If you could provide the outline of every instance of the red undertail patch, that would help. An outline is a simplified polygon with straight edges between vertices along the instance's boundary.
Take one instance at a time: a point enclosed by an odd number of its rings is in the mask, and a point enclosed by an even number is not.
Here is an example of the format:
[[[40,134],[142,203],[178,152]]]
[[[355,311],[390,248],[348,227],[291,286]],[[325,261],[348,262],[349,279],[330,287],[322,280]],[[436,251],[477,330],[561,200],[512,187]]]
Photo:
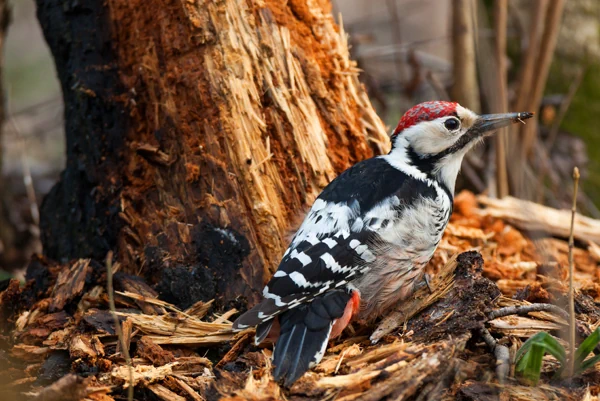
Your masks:
[[[340,318],[335,320],[332,329],[331,333],[330,338],[334,338],[341,334],[343,330],[347,327],[353,316],[354,316],[358,313],[360,305],[360,295],[357,291],[353,291],[351,299],[348,302],[344,310],[344,314]]]

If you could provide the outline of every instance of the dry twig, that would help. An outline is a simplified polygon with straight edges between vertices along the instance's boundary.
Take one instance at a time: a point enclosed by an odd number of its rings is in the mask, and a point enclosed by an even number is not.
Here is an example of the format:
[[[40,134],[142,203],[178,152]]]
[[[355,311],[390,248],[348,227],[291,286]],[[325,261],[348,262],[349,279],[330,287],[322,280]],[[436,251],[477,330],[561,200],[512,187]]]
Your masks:
[[[133,370],[132,363],[129,352],[129,348],[125,342],[118,317],[116,311],[114,296],[112,270],[112,251],[109,251],[106,258],[107,286],[107,292],[109,299],[109,307],[115,323],[115,331],[117,334],[129,373],[128,401],[133,401],[133,396],[134,383],[133,380]]]
[[[528,110],[538,110],[540,105],[549,72],[550,66],[557,41],[565,0],[554,0],[550,2],[546,16],[546,22],[540,45],[539,54],[535,70],[537,73],[534,78],[532,91],[532,95],[528,96],[530,101]],[[524,160],[532,148],[537,134],[538,122],[534,120],[532,123],[524,127],[524,134],[522,152],[522,157]]]
[[[452,25],[453,33],[452,37],[453,55],[453,64],[454,84],[452,90],[452,96],[454,100],[476,112],[479,112],[479,89],[477,77],[475,40],[474,12],[475,2],[471,0],[456,0],[453,5]]]
[[[537,303],[539,304],[522,305],[518,305],[514,306],[506,307],[492,311],[488,316],[489,320],[493,320],[498,318],[507,316],[512,315],[523,315],[527,314],[531,312],[551,312],[560,315],[561,317],[568,318],[568,314],[562,309],[555,305],[543,303]]]
[[[498,343],[493,337],[490,333],[485,327],[480,330],[480,334],[485,342],[494,354],[497,362],[496,371],[497,377],[500,384],[504,383],[510,371],[510,356],[509,351],[507,347]]]
[[[569,239],[569,321],[569,355],[570,353],[568,371],[569,377],[573,377],[575,366],[574,367],[575,360],[575,335],[576,330],[575,319],[574,296],[574,288],[573,284],[574,272],[574,261],[573,257],[574,237],[574,229],[577,200],[578,185],[580,176],[578,168],[576,166],[573,171],[574,184],[573,197],[573,201],[571,213],[571,223]]]
[[[499,101],[499,107],[497,112],[506,113],[508,108],[507,101],[507,79],[506,56],[507,0],[497,0],[494,4],[494,16],[495,46],[497,70],[497,86]],[[496,154],[497,194],[499,198],[503,198],[509,194],[508,179],[506,161],[506,146],[508,129],[504,128],[496,134]]]

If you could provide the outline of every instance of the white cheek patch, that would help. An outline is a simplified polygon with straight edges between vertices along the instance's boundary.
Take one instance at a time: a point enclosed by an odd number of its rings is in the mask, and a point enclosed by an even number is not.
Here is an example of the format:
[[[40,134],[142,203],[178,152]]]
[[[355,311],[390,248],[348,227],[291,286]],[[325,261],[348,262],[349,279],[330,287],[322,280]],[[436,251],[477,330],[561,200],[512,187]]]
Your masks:
[[[462,129],[458,132],[451,133],[444,127],[443,122],[449,117],[443,117],[435,120],[422,122],[406,129],[402,134],[406,136],[415,151],[420,154],[435,154],[441,152],[453,145],[464,132]]]

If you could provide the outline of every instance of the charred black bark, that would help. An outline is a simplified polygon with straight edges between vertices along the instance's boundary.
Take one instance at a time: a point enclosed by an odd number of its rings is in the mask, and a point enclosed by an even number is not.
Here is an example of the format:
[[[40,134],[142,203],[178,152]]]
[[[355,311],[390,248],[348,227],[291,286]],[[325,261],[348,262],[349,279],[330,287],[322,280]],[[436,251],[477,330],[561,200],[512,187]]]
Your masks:
[[[118,197],[121,185],[117,176],[112,183],[108,174],[117,162],[123,145],[127,122],[125,106],[118,98],[124,91],[120,82],[115,54],[112,46],[108,11],[104,1],[93,0],[87,1],[37,0],[37,14],[46,40],[52,52],[61,85],[64,101],[67,163],[60,180],[45,198],[41,208],[41,221],[40,225],[45,254],[53,259],[64,260],[81,257],[104,258],[108,250],[116,246],[116,235],[120,227]]]

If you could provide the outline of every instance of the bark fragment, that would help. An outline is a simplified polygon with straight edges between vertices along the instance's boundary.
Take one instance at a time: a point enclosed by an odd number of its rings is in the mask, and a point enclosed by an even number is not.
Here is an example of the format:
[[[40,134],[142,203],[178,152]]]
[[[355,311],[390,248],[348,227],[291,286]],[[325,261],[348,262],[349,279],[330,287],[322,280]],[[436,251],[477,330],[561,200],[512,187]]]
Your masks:
[[[145,358],[149,360],[156,366],[162,366],[175,361],[176,359],[172,353],[163,349],[163,348],[156,344],[147,337],[143,337],[137,341],[137,354],[141,357]]]
[[[55,284],[52,295],[52,300],[49,307],[49,311],[53,312],[62,310],[67,303],[77,296],[81,295],[84,287],[87,276],[91,272],[90,261],[89,259],[80,259],[74,263],[70,269],[61,271]]]

